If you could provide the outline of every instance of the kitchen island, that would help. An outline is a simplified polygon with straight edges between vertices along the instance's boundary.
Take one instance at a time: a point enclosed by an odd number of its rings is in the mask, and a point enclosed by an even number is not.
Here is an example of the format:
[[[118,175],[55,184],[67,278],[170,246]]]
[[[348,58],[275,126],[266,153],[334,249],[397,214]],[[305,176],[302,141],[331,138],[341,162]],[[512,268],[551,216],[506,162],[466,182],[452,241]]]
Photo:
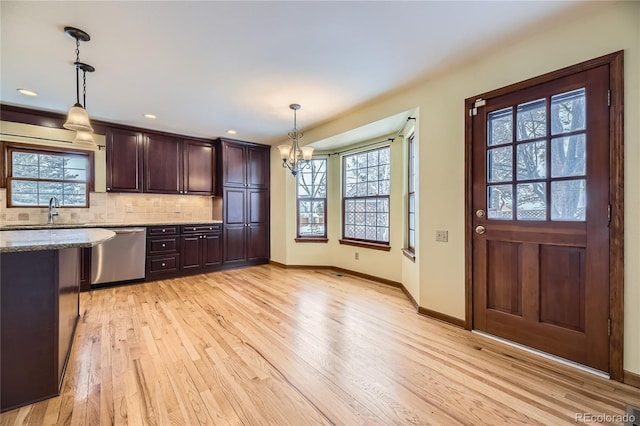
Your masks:
[[[55,396],[59,393],[79,316],[79,254],[81,248],[94,246],[115,237],[114,232],[103,229],[47,229],[43,230],[0,231],[0,412]]]

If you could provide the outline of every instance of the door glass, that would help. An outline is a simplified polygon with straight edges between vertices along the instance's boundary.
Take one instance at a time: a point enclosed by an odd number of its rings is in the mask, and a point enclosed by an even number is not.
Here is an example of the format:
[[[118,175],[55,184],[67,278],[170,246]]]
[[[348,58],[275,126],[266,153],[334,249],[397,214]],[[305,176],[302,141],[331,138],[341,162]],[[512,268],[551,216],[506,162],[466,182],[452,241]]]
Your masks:
[[[512,153],[513,149],[511,145],[499,148],[495,148],[488,150],[487,159],[488,182],[500,182],[511,181],[513,176],[512,169]]]
[[[577,179],[575,180],[551,181],[551,219],[559,221],[585,221],[586,191],[586,179]]]
[[[503,144],[512,142],[513,129],[512,126],[512,107],[492,112],[488,114],[488,133],[487,138],[489,146]]]
[[[551,97],[551,134],[556,135],[562,133],[572,132],[586,129],[586,120],[585,107],[586,103],[585,88],[580,89],[555,95]]]
[[[578,134],[573,136],[554,138],[551,142],[551,177],[558,177],[581,176],[586,174],[586,134]]]
[[[546,220],[546,182],[541,182],[537,183],[517,184],[517,220]]]
[[[513,218],[512,193],[512,185],[497,185],[488,187],[487,195],[488,217],[490,219],[510,220]]]
[[[546,177],[546,144],[544,140],[540,142],[535,142],[519,144],[517,147],[517,180],[523,180],[540,179]]]
[[[547,135],[546,120],[546,99],[540,99],[538,100],[518,105],[517,110],[517,140],[521,141],[544,137]]]

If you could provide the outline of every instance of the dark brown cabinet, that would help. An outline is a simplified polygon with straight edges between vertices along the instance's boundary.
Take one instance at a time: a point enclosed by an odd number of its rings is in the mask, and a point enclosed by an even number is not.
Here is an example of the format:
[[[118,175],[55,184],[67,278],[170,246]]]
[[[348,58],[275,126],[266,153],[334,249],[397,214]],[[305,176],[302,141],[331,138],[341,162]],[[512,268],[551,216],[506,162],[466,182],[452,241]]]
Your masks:
[[[224,229],[223,233],[224,255],[224,264],[230,266],[234,265],[255,264],[268,262],[269,256],[269,176],[270,147],[230,140],[221,139],[223,188],[223,215]]]
[[[180,228],[176,225],[169,225],[167,226],[156,226],[147,228],[146,253],[146,279],[149,280],[173,276],[179,274],[180,260]]]
[[[1,253],[0,259],[0,353],[0,412],[8,410],[58,395],[68,360],[79,315],[79,268],[80,248],[65,248],[67,249]]]
[[[185,139],[181,137],[149,132],[144,133],[115,128],[107,128],[107,192],[137,192],[171,194],[216,195],[216,148],[213,142]]]
[[[213,225],[191,225],[182,227],[181,246],[181,268],[184,272],[190,270],[194,272],[201,269],[218,266],[222,264],[222,242],[221,229],[220,225],[215,224]]]
[[[182,140],[166,136],[160,135],[146,134],[144,137],[144,192],[149,193],[174,194],[179,194],[183,193],[182,184]]]
[[[215,146],[210,143],[185,139],[183,143],[183,190],[185,194],[202,195],[215,195],[216,181],[215,165],[216,163],[216,155]]]
[[[122,129],[108,128],[106,132],[106,189],[110,192],[142,192],[143,158],[143,141],[141,133]]]

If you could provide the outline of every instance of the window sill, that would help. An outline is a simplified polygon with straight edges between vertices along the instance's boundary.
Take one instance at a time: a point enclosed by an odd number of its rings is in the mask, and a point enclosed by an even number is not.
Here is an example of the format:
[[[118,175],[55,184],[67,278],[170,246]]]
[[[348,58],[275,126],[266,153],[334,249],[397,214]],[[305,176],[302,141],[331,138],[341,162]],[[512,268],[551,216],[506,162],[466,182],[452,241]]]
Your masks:
[[[300,243],[326,243],[329,241],[328,238],[320,237],[322,238],[314,237],[297,237],[299,238],[295,238],[295,242]]]
[[[376,250],[387,251],[391,251],[391,246],[384,244],[379,244],[375,243],[352,240],[339,239],[339,243],[342,245],[347,245],[373,249]]]
[[[415,253],[407,249],[403,248],[402,251],[403,255],[413,262],[415,263]]]

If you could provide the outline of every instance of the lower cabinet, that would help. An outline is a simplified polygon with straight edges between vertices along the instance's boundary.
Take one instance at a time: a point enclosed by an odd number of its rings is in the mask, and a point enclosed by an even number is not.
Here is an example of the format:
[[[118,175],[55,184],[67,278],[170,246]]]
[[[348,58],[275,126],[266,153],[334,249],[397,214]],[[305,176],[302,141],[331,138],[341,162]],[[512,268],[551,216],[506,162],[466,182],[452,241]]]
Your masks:
[[[180,260],[180,255],[179,251],[180,245],[180,226],[170,225],[172,226],[165,226],[147,227],[146,256],[146,280],[153,280],[173,276],[179,274]]]
[[[222,242],[221,227],[218,223],[211,225],[191,225],[182,227],[181,246],[181,269],[184,271],[198,271],[222,265]]]
[[[146,276],[147,281],[210,271],[222,267],[222,224],[212,224],[176,225],[147,227]]]

